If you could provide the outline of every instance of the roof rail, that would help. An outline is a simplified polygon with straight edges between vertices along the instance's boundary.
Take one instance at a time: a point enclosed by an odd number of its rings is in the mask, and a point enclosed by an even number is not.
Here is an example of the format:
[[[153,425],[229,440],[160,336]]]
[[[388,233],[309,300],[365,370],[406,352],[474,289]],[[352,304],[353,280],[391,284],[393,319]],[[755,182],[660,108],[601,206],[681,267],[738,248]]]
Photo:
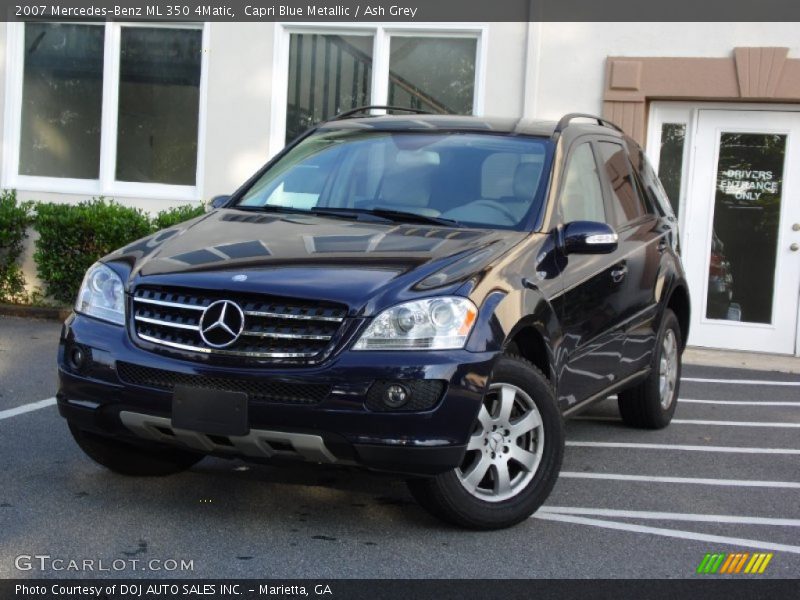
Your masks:
[[[560,134],[569,124],[573,120],[579,118],[585,118],[597,121],[598,125],[609,127],[621,132],[624,132],[619,126],[612,122],[603,118],[594,115],[582,113],[570,113],[563,116],[558,122],[552,135],[553,139],[557,138]]]
[[[326,121],[336,121],[350,118],[361,113],[365,113],[371,110],[375,109],[390,110],[406,112],[417,114],[434,114],[425,110],[412,108],[387,105],[368,105],[358,107],[339,113]]]

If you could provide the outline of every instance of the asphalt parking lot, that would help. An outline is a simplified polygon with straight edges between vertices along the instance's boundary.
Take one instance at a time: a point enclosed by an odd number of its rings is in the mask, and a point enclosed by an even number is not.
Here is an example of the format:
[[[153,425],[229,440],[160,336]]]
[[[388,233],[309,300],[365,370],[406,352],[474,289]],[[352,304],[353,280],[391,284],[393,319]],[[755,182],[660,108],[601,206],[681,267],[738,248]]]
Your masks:
[[[666,578],[693,577],[706,552],[773,552],[765,574],[730,577],[800,577],[800,376],[685,365],[678,409],[673,424],[663,431],[636,431],[621,425],[613,398],[567,424],[567,447],[562,475],[545,507],[530,520],[507,531],[476,533],[444,526],[417,507],[399,479],[342,468],[274,467],[208,458],[185,474],[159,479],[124,478],[101,469],[82,454],[72,440],[51,399],[55,392],[55,354],[60,323],[0,316],[0,578],[92,576],[66,571],[17,571],[18,555],[43,555],[70,560],[138,560],[137,567],[104,575],[122,577],[311,577]],[[151,559],[192,561],[192,571],[140,570]]]

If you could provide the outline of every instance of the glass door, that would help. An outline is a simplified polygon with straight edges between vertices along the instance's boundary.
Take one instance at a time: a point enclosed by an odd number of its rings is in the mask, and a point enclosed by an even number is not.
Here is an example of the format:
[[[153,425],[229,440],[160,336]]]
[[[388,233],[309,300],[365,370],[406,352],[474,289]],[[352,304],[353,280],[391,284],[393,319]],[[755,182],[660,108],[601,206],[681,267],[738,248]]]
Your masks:
[[[698,114],[692,182],[687,199],[685,264],[692,294],[693,314],[690,344],[702,346],[790,354],[796,353],[800,272],[800,113],[767,111],[699,110]]]

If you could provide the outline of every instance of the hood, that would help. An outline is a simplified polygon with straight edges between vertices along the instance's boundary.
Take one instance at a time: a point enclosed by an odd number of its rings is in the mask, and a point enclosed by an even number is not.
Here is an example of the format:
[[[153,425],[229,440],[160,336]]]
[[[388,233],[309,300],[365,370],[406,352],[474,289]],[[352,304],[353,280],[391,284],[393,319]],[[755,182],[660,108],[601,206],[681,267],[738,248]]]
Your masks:
[[[130,269],[128,288],[144,283],[218,290],[222,289],[342,303],[351,307],[351,314],[358,313],[381,297],[389,304],[416,296],[452,292],[457,284],[520,241],[526,234],[504,230],[459,229],[432,225],[356,221],[309,214],[267,214],[221,209],[136,242],[106,257],[103,261],[127,264]]]

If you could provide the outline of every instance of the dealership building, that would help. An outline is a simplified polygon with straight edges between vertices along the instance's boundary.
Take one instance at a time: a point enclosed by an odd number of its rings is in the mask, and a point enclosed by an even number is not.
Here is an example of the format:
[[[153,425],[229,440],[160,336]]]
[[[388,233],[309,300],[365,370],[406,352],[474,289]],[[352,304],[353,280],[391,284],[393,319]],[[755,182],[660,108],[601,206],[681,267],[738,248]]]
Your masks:
[[[690,344],[696,346],[798,355],[800,284],[800,40],[797,23],[185,23],[36,23],[8,23],[0,29],[2,125],[2,187],[17,190],[19,198],[73,203],[100,195],[153,212],[231,192],[286,143],[314,123],[357,105],[387,104],[448,113],[555,119],[569,112],[597,113],[617,123],[646,149],[664,184],[680,221],[682,251],[693,298]],[[25,272],[34,272],[28,255]]]

